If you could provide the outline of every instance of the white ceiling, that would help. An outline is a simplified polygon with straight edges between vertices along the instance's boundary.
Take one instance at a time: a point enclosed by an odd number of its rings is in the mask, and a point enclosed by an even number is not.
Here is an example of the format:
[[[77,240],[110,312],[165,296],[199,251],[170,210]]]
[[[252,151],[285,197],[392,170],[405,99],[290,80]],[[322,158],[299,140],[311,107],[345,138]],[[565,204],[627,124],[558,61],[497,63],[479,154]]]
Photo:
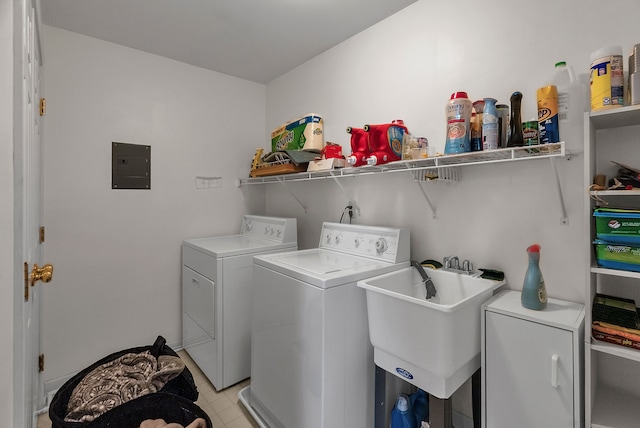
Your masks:
[[[266,83],[411,4],[418,0],[42,0],[41,4],[43,24],[64,29],[259,83]]]

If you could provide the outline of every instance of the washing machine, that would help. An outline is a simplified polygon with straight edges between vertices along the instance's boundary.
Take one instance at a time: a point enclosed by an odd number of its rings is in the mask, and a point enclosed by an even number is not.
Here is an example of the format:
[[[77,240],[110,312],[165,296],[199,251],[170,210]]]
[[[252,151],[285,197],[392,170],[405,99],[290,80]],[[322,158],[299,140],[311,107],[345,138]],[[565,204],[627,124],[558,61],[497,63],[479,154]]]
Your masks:
[[[253,255],[297,250],[297,223],[295,218],[281,218],[245,215],[242,220],[240,234],[193,239],[184,241],[182,247],[182,321],[183,347],[217,390],[223,389],[249,377],[251,360],[251,290],[253,271]]]
[[[365,291],[356,286],[357,281],[409,266],[409,231],[401,229],[324,222],[318,248],[283,253],[254,256],[254,279],[252,293],[252,356],[251,385],[238,392],[241,401],[262,428],[348,428],[374,426],[374,386],[375,370],[372,347],[369,340]]]

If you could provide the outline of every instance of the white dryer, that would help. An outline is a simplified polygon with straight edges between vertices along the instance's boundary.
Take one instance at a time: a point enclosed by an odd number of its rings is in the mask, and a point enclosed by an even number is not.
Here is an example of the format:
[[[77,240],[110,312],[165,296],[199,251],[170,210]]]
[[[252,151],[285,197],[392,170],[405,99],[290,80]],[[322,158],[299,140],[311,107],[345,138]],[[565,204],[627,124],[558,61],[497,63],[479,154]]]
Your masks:
[[[239,392],[240,400],[263,428],[348,428],[374,426],[374,376],[373,349],[369,340],[365,291],[356,286],[357,281],[409,266],[409,230],[324,222],[318,248],[285,253],[256,256],[254,260],[254,278],[252,294],[252,356],[251,385]]]
[[[239,234],[195,239],[184,241],[182,247],[182,323],[183,347],[218,391],[250,377],[251,351],[251,294],[253,255],[273,252],[292,251],[297,249],[297,223],[295,218],[280,218],[244,215]]]

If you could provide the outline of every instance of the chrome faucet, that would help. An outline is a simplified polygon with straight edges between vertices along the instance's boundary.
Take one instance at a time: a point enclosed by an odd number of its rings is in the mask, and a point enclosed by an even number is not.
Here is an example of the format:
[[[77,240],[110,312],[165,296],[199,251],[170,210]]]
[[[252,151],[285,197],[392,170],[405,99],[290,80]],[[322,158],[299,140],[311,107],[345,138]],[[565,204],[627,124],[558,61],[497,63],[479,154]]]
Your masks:
[[[452,256],[448,257],[445,257],[443,261],[444,262],[443,264],[445,269],[458,269],[459,267],[459,258],[456,256]]]
[[[460,262],[458,256],[450,256],[443,259],[443,269],[456,272],[463,272],[469,274],[473,273],[474,268],[472,263],[468,260],[464,260],[460,267]]]
[[[431,279],[423,268],[421,264],[412,259],[411,264],[419,273],[422,278],[422,282],[425,284],[426,292],[426,298],[427,300],[431,298],[436,296],[437,291]]]

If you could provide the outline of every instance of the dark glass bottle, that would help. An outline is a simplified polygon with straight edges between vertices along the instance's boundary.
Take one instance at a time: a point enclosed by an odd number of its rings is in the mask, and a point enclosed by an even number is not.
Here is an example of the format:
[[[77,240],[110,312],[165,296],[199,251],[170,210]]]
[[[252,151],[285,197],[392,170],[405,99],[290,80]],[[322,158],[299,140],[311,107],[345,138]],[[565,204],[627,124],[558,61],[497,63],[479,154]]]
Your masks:
[[[522,92],[515,92],[510,96],[511,107],[510,130],[507,147],[520,147],[524,145],[521,112]]]

